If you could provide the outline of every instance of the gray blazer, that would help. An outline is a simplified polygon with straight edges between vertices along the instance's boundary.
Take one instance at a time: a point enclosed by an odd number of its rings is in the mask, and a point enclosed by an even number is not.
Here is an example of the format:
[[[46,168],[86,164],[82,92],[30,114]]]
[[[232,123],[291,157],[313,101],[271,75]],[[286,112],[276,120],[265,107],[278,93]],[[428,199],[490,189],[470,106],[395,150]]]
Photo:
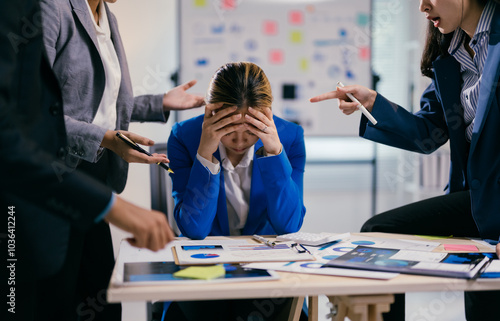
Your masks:
[[[92,124],[104,92],[105,84],[105,73],[98,47],[92,19],[85,0],[41,0],[43,40],[50,63],[61,86],[66,127],[68,138],[68,150],[67,165],[72,168],[76,168],[80,161],[96,162],[99,160],[98,151],[106,130],[98,126]],[[117,102],[117,114],[116,129],[127,130],[131,121],[160,121],[165,123],[170,113],[163,111],[162,101],[163,95],[149,95],[134,97],[128,67],[122,42],[120,37],[116,18],[105,4],[110,26],[111,35],[121,68],[121,82]],[[108,151],[110,155],[110,161],[106,183],[118,193],[123,190],[127,179],[128,163],[112,152]]]

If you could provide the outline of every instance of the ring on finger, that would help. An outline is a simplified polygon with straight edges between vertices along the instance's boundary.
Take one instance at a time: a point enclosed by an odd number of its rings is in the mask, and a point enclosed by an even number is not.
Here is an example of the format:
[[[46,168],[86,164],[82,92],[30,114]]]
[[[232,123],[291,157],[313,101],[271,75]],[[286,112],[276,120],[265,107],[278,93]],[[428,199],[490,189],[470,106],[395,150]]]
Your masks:
[[[266,132],[266,131],[268,127],[269,126],[266,126],[262,129],[261,130],[262,132]]]

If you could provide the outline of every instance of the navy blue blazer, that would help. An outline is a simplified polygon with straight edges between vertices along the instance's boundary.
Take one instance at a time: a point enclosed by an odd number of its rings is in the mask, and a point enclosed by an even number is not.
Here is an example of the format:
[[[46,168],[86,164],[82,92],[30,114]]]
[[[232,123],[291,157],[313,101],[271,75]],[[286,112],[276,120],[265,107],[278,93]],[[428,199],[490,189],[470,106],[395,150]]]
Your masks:
[[[268,235],[289,233],[299,231],[306,211],[303,202],[303,176],[305,164],[305,147],[302,127],[274,116],[274,120],[283,148],[281,155],[269,157],[260,156],[259,149],[264,146],[260,139],[256,142],[253,164],[249,210],[248,218],[242,232],[243,235],[261,234]],[[229,230],[224,181],[224,175],[220,172],[214,175],[198,161],[196,157],[202,130],[203,114],[174,125],[168,141],[168,153],[171,167],[176,174],[171,174],[175,204],[174,217],[183,235],[193,239],[202,239],[209,235],[229,235]],[[221,162],[219,151],[213,155]]]
[[[66,154],[66,138],[60,90],[47,60],[42,58],[43,47],[41,29],[37,27],[29,34],[29,38],[17,38],[19,42],[12,43],[11,35],[27,35],[23,21],[38,21],[40,14],[38,1],[30,0],[5,1],[0,18],[0,203],[5,221],[0,229],[0,233],[7,235],[7,227],[14,228],[10,234],[14,235],[16,266],[16,284],[51,276],[60,270],[65,260],[68,249],[70,231],[73,226],[85,231],[93,224],[96,217],[105,209],[111,198],[111,190],[86,176],[70,170],[63,165]],[[7,254],[7,238],[1,240],[3,254]],[[8,206],[12,208],[12,215],[8,215]]]
[[[500,6],[497,5],[491,27],[487,58],[481,81],[479,98],[471,142],[466,142],[463,109],[460,100],[461,85],[460,64],[451,56],[437,59],[433,64],[435,77],[421,97],[421,109],[414,114],[387,100],[379,94],[376,99],[373,111],[374,117],[378,120],[378,124],[374,126],[363,116],[360,127],[360,136],[371,140],[407,150],[423,153],[431,153],[449,140],[451,152],[451,163],[450,178],[447,192],[470,190],[472,205],[472,214],[482,237],[498,239],[500,232],[500,62]]]

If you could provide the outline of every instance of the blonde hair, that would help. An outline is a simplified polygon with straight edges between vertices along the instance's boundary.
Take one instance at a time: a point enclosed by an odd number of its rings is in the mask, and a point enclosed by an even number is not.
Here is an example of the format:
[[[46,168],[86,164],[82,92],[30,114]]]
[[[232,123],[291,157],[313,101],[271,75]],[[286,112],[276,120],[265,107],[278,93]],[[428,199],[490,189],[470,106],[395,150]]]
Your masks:
[[[255,64],[250,62],[232,62],[222,66],[217,70],[213,76],[208,89],[206,99],[207,103],[224,103],[224,106],[237,106],[238,108],[249,107],[253,107],[258,109],[263,108],[271,108],[273,99],[272,94],[271,87],[267,77],[261,68]]]

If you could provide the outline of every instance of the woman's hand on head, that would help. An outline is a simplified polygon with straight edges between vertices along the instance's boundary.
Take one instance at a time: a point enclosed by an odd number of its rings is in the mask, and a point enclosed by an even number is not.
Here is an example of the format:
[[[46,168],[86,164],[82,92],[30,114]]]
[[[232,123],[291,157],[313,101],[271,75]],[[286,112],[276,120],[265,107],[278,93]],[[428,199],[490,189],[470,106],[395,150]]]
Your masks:
[[[245,115],[245,119],[246,123],[244,124],[247,130],[248,130],[260,138],[263,143],[265,149],[267,154],[276,155],[280,153],[282,146],[279,138],[277,129],[274,122],[271,108],[266,108],[258,109],[250,107],[248,109],[248,114]]]
[[[112,151],[123,159],[129,163],[140,163],[153,164],[161,162],[164,163],[170,162],[165,154],[159,154],[155,153],[149,156],[134,149],[116,136],[117,131],[108,130],[105,134],[100,147],[104,147]],[[119,132],[138,144],[146,146],[154,146],[154,141],[148,138],[126,131],[121,131]]]
[[[358,110],[356,102],[352,102],[346,94],[350,93],[370,112],[372,112],[373,107],[377,94],[377,92],[368,88],[358,85],[353,85],[347,86],[341,88],[337,86],[337,90],[322,94],[316,97],[310,98],[310,102],[318,102],[331,99],[339,99],[339,108],[344,114],[349,115]]]
[[[237,110],[237,106],[222,108],[223,104],[221,103],[217,103],[215,104],[207,104],[205,108],[205,112],[200,143],[198,150],[198,154],[204,158],[213,162],[214,162],[213,155],[217,150],[221,137],[243,127],[243,124],[232,124],[232,123],[241,119],[241,114],[237,114],[229,116]]]

